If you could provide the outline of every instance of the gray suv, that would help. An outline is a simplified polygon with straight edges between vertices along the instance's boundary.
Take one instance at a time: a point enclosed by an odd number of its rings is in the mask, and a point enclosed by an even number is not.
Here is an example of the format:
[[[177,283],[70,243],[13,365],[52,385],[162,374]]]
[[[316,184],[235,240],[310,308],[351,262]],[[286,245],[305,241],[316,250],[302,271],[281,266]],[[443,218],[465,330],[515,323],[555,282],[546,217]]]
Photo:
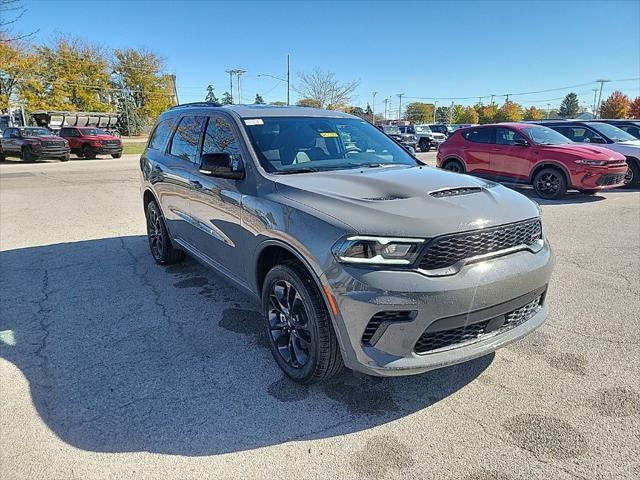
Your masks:
[[[521,337],[542,324],[548,313],[546,294],[553,264],[551,250],[544,236],[538,206],[520,194],[493,182],[423,166],[407,151],[366,121],[342,112],[293,107],[190,104],[172,108],[161,116],[141,157],[142,193],[151,253],[159,265],[181,261],[185,252],[218,271],[261,302],[264,327],[274,359],[287,375],[298,382],[309,383],[328,378],[346,367],[373,375],[388,376],[414,374],[480,357]]]

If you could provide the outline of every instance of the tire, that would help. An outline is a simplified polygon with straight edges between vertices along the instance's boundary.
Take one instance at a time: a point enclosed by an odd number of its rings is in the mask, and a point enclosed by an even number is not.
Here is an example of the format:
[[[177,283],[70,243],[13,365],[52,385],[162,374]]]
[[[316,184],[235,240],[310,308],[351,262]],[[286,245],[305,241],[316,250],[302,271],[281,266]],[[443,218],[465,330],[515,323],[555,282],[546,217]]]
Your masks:
[[[534,189],[539,197],[548,200],[556,200],[562,198],[566,194],[567,188],[567,181],[565,175],[561,170],[551,167],[543,168],[535,174],[532,183]]]
[[[70,160],[70,156],[71,155],[67,154],[63,157],[61,157],[60,161],[63,162],[68,162]]]
[[[624,188],[638,188],[640,185],[640,165],[638,161],[629,159],[627,161],[628,166],[628,170],[627,174],[625,178],[625,183]]]
[[[310,384],[325,380],[339,373],[344,367],[339,346],[328,310],[315,283],[305,269],[293,262],[286,262],[272,268],[265,277],[262,293],[262,303],[265,327],[270,349],[276,362],[285,374],[294,381],[303,384]]]
[[[21,150],[21,158],[24,162],[31,163],[36,162],[37,158],[33,153],[29,147],[23,147]]]
[[[96,158],[96,154],[93,150],[89,145],[85,145],[82,149],[82,156],[86,159],[94,159]]]
[[[464,173],[465,171],[464,166],[461,161],[454,159],[450,159],[452,160],[446,160],[443,165],[442,169],[456,173]]]
[[[147,234],[151,253],[155,261],[160,265],[168,265],[180,262],[184,257],[184,252],[173,247],[172,243],[165,224],[164,219],[158,206],[155,201],[150,201],[145,212],[147,228]]]
[[[421,139],[419,143],[419,147],[421,152],[429,152],[431,149],[431,142],[427,141],[429,140]]]
[[[122,154],[123,153],[117,153],[119,154],[114,154],[110,155],[112,156],[112,158],[116,159],[121,158]]]

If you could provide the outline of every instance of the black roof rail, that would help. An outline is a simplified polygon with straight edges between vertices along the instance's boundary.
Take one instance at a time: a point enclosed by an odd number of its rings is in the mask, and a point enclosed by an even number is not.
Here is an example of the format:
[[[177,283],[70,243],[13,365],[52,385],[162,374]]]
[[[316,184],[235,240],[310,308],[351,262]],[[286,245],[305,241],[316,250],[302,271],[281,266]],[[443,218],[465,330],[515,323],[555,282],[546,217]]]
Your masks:
[[[192,102],[190,103],[185,103],[176,105],[171,107],[170,109],[173,109],[185,107],[220,107],[223,105],[222,104],[215,102]]]

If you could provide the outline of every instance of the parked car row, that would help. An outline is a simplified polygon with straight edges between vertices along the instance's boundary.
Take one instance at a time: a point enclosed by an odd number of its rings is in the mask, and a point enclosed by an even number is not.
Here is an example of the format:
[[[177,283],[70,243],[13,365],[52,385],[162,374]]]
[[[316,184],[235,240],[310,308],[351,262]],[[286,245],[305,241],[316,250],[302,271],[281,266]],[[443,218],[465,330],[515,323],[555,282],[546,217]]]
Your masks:
[[[62,161],[69,161],[70,152],[76,154],[79,158],[94,159],[97,155],[104,154],[110,155],[114,158],[121,158],[123,147],[121,140],[105,131],[97,128],[89,127],[63,127],[57,136],[49,129],[42,127],[9,127],[4,129],[0,142],[0,159],[3,160],[7,157],[17,157],[26,162],[32,162],[47,159],[58,159]]]
[[[469,174],[501,182],[531,184],[538,195],[545,199],[558,199],[564,196],[568,189],[576,189],[587,194],[593,194],[602,189],[623,186],[636,187],[640,179],[640,140],[607,122],[560,121],[550,122],[504,123],[469,127],[455,131],[438,151],[437,166],[450,171]]]

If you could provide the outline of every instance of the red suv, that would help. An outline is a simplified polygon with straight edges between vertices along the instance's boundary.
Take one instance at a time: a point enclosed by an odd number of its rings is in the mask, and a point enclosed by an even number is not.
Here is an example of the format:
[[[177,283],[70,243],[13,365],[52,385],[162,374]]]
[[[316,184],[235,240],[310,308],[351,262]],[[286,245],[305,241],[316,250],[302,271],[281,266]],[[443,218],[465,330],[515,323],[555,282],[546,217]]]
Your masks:
[[[601,189],[622,186],[627,168],[623,155],[603,147],[574,143],[554,130],[543,126],[523,123],[505,123],[465,128],[454,132],[440,148],[437,155],[437,166],[450,171],[465,173],[507,183],[522,183],[531,184],[539,196],[546,199],[557,199],[562,197],[569,187],[590,195]]]
[[[120,139],[103,130],[92,127],[64,127],[60,130],[59,135],[68,141],[72,152],[79,157],[83,157],[87,159],[94,159],[99,154],[106,154],[110,155],[114,158],[121,158],[123,146]]]

